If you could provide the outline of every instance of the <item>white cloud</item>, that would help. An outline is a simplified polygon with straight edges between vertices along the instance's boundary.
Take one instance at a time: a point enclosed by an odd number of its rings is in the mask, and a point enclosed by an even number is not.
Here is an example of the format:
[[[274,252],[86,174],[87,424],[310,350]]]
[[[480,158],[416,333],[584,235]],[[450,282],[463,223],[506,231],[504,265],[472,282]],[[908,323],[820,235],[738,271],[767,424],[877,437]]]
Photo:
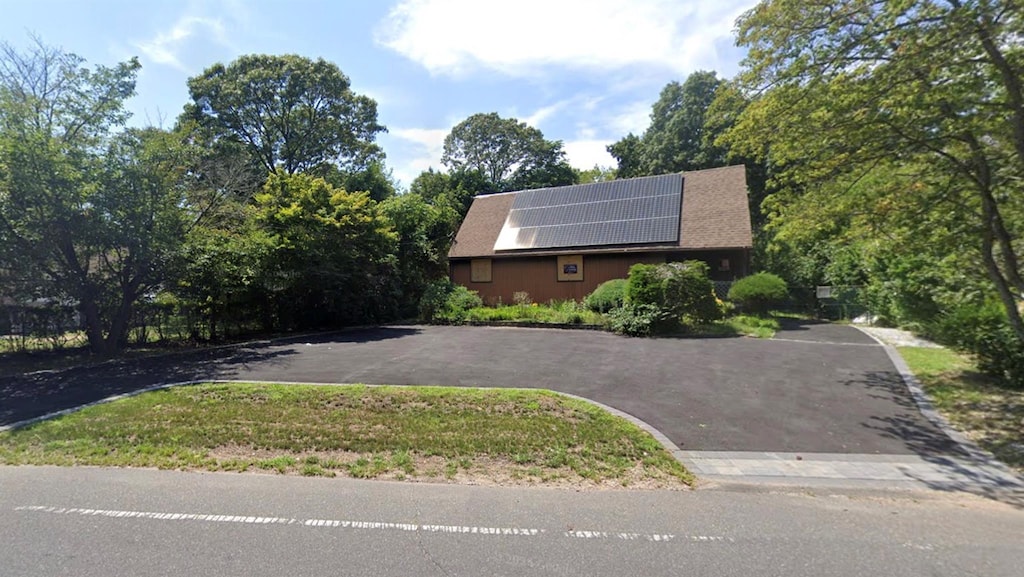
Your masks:
[[[540,123],[547,119],[566,106],[569,102],[569,100],[564,100],[551,105],[540,108],[530,115],[522,119],[522,122],[534,128],[538,128]]]
[[[714,2],[699,0],[524,0],[513,3],[482,2],[478,0],[402,0],[377,29],[376,40],[436,74],[461,75],[478,68],[494,70],[513,76],[530,76],[547,66],[595,70],[612,70],[638,66],[657,66],[684,74],[699,68],[715,68],[719,63],[715,43],[731,39],[735,19],[754,4],[754,0],[721,0]]]
[[[650,115],[654,101],[640,100],[629,104],[621,108],[610,116],[606,124],[611,130],[624,136],[629,133],[640,135],[645,131],[650,124]]]
[[[397,162],[392,167],[395,176],[401,183],[408,185],[423,171],[440,165],[444,140],[451,130],[451,127],[438,129],[412,128],[391,128],[386,136],[402,141],[402,150],[391,151]]]
[[[603,140],[581,139],[564,142],[564,148],[569,164],[578,169],[592,169],[595,165],[603,167],[617,167],[617,161],[607,151],[605,147],[611,142]]]
[[[146,58],[153,63],[167,65],[187,73],[192,71],[180,60],[180,54],[189,40],[196,36],[206,34],[219,44],[228,45],[225,27],[221,20],[195,16],[183,16],[167,30],[159,32],[149,40],[134,43],[135,47],[139,49]]]

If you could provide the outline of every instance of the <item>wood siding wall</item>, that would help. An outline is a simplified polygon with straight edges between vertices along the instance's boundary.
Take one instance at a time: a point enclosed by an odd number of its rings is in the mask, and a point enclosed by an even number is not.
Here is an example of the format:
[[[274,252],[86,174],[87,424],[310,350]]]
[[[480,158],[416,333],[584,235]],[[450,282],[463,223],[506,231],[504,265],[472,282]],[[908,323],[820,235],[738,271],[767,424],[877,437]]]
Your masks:
[[[558,281],[557,255],[516,258],[492,258],[491,282],[472,282],[470,260],[458,260],[450,262],[450,272],[453,282],[478,292],[488,306],[501,302],[507,304],[513,303],[513,294],[517,292],[527,292],[533,302],[543,303],[553,300],[573,299],[580,301],[600,284],[608,280],[627,277],[629,268],[634,264],[641,263],[650,264],[691,259],[705,260],[710,265],[713,279],[728,280],[747,275],[747,251],[711,251],[704,253],[648,253],[583,255],[583,281]],[[717,271],[722,258],[731,259],[730,271]]]

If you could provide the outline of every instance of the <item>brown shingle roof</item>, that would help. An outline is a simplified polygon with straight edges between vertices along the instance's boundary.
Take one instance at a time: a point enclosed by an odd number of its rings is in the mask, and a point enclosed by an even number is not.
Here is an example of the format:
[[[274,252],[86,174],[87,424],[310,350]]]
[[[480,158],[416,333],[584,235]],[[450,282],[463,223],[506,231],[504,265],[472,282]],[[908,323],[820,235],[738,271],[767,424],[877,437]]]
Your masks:
[[[449,253],[449,258],[473,257],[490,255],[494,254],[494,245],[506,219],[514,198],[514,193],[476,196],[459,230]]]
[[[723,248],[752,248],[752,238],[745,172],[745,166],[739,165],[684,173],[683,198],[680,234],[680,247],[688,249]]]
[[[749,248],[753,246],[744,166],[740,165],[683,173],[683,197],[681,214],[680,243],[670,245],[640,245],[613,247],[594,247],[593,252],[610,252],[683,249]],[[449,252],[449,258],[466,258],[495,256],[494,245],[509,213],[516,193],[476,196]],[[511,251],[500,253],[513,255],[546,254],[582,251],[572,248],[542,251]]]

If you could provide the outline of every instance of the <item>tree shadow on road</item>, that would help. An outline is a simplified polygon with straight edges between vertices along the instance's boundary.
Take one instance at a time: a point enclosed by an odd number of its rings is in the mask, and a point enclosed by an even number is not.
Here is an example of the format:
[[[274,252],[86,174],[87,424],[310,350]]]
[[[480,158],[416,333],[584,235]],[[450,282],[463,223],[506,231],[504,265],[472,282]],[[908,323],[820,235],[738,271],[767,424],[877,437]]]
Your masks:
[[[165,355],[108,362],[96,366],[76,368],[55,372],[41,372],[0,378],[0,427],[99,401],[111,396],[133,392],[162,384],[236,378],[249,367],[286,367],[290,357],[298,354],[297,348],[305,345],[339,343],[364,343],[415,335],[421,330],[414,327],[383,327],[301,336],[181,352]]]
[[[942,472],[942,479],[918,475],[909,470],[903,472],[909,480],[914,480],[932,489],[947,491],[962,491],[1024,508],[1024,480],[1000,463],[991,458],[964,448],[923,415],[898,373],[886,371],[867,372],[862,378],[848,380],[845,385],[865,388],[868,395],[892,402],[898,409],[892,414],[872,416],[861,425],[884,437],[899,440],[913,453]]]

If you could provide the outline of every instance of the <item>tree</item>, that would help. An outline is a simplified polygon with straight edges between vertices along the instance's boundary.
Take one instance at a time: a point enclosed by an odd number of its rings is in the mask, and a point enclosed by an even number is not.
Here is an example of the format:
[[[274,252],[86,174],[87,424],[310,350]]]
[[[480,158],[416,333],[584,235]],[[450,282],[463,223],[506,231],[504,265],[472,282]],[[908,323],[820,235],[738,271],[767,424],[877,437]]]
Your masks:
[[[398,237],[397,260],[398,273],[402,295],[400,305],[402,318],[408,318],[416,316],[420,299],[428,283],[446,276],[448,268],[447,256],[457,225],[453,209],[444,203],[430,204],[417,194],[411,193],[389,199],[381,204],[382,212],[389,218]]]
[[[651,123],[641,138],[631,134],[609,146],[608,150],[619,162],[618,171],[620,178],[661,174],[726,166],[726,150],[715,143],[716,134],[709,133],[706,124],[706,114],[724,81],[718,78],[715,72],[700,71],[691,73],[683,83],[671,82],[662,89],[658,101],[652,106]]]
[[[350,192],[333,187],[323,179],[304,174],[288,175],[273,173],[255,199],[251,222],[271,238],[271,247],[261,273],[265,293],[264,298],[272,307],[278,328],[337,326],[354,322],[376,321],[393,317],[399,294],[395,272],[396,236],[387,217],[366,192]]]
[[[725,166],[725,151],[715,145],[713,139],[705,133],[705,121],[706,113],[714,99],[717,91],[724,81],[718,78],[715,72],[697,71],[688,76],[683,84],[673,82],[664,87],[657,102],[653,105],[650,125],[644,135],[643,158],[648,171],[653,174],[660,174]]]
[[[615,179],[617,174],[616,169],[608,167],[603,167],[595,164],[593,168],[586,170],[578,171],[578,180],[580,184],[592,183],[609,181]]]
[[[334,166],[345,172],[354,172],[381,158],[382,153],[374,141],[378,133],[386,129],[377,122],[376,104],[371,98],[351,92],[349,80],[336,65],[321,59],[313,60],[295,55],[245,55],[226,66],[218,63],[187,82],[192,102],[187,106],[181,117],[182,122],[192,121],[205,132],[204,137],[215,143],[222,141],[241,145],[269,172],[291,174]]]
[[[12,272],[5,280],[18,286],[22,294],[53,299],[70,299],[77,304],[92,351],[109,355],[125,344],[133,310],[141,296],[160,283],[162,268],[179,246],[185,226],[181,149],[168,133],[153,129],[116,132],[129,116],[122,105],[133,93],[139,64],[135,59],[110,67],[85,68],[81,57],[37,43],[24,54],[7,44],[0,45],[0,269]]]
[[[605,148],[619,162],[616,172],[617,178],[631,178],[649,175],[644,165],[642,139],[630,132],[628,135]]]
[[[390,169],[386,168],[383,160],[371,160],[364,169],[341,174],[342,178],[336,185],[349,191],[366,191],[374,201],[381,202],[395,196],[396,192],[395,182]]]
[[[571,184],[575,183],[575,173],[566,161],[561,141],[546,141],[541,131],[513,118],[503,119],[496,113],[473,115],[456,125],[445,139],[442,162],[454,171],[479,171],[493,190],[501,191]]]
[[[750,152],[768,150],[777,181],[799,202],[801,192],[844,177],[854,182],[881,164],[894,162],[908,174],[902,194],[912,196],[926,190],[904,215],[907,223],[917,214],[944,211],[958,216],[1020,342],[1024,343],[1024,324],[1018,309],[1024,290],[1017,245],[1024,219],[1019,202],[1024,189],[1024,75],[1024,61],[1018,40],[1024,32],[1021,4],[1002,0],[979,2],[916,0],[897,2],[861,0],[810,3],[793,0],[767,0],[740,18],[738,42],[749,50],[740,79],[747,94],[762,94],[748,106],[726,140]]]

